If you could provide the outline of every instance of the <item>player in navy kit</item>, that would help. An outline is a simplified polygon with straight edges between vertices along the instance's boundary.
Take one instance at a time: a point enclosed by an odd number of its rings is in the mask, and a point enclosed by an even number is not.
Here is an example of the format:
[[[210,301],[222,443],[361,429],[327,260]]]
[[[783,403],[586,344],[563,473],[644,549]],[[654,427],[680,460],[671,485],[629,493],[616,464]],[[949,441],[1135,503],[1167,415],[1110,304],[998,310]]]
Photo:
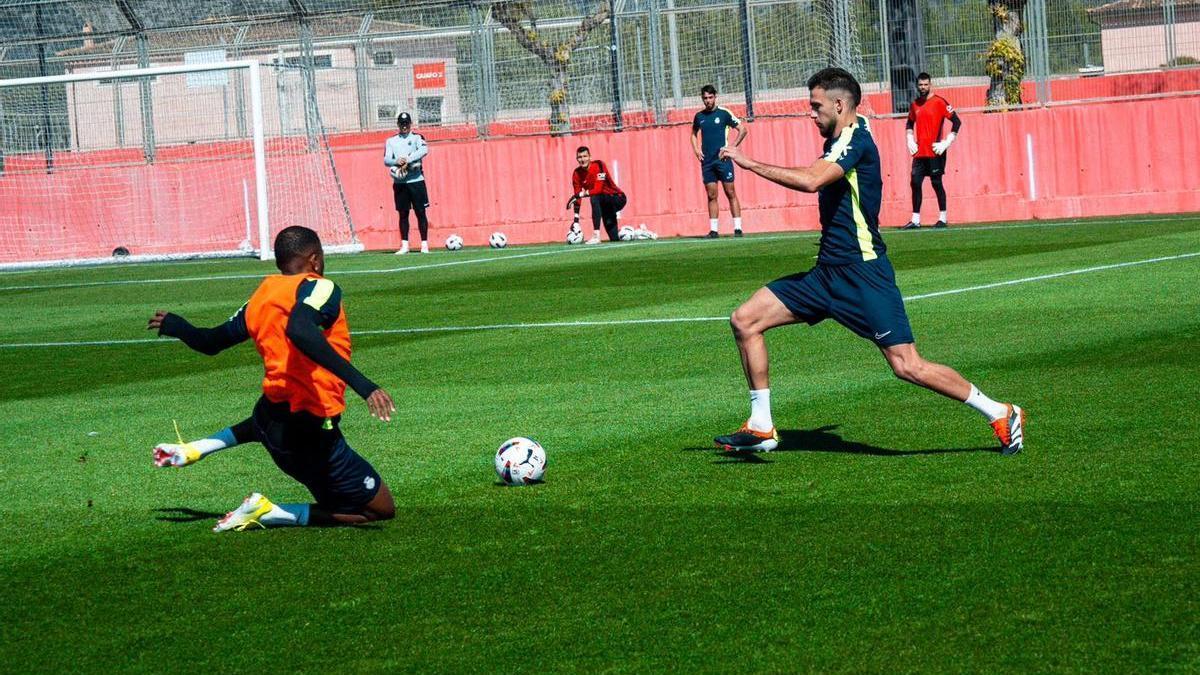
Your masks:
[[[691,140],[694,152],[701,165],[702,178],[706,189],[710,230],[706,237],[719,238],[719,199],[717,184],[721,184],[728,200],[733,223],[733,236],[742,237],[741,207],[734,184],[734,173],[733,162],[719,156],[722,147],[729,145],[739,146],[750,132],[733,113],[727,109],[716,105],[717,91],[712,85],[705,85],[700,92],[704,108],[695,115],[693,120]],[[730,129],[736,130],[737,136],[730,142]]]
[[[784,168],[756,162],[732,146],[724,148],[720,155],[771,181],[802,192],[817,192],[822,233],[817,263],[811,270],[772,281],[734,311],[730,320],[750,390],[751,416],[739,430],[713,440],[723,449],[739,451],[768,451],[777,447],[779,439],[771,417],[767,350],[763,333],[774,327],[803,322],[812,325],[830,317],[865,339],[873,341],[898,377],[969,405],[988,419],[1005,455],[1022,450],[1025,415],[1020,407],[988,398],[952,368],[925,360],[918,354],[899,289],[877,225],[882,196],[880,158],[866,118],[856,114],[862,91],[850,72],[830,67],[815,74],[809,81],[811,114],[825,140],[823,156],[806,168]]]

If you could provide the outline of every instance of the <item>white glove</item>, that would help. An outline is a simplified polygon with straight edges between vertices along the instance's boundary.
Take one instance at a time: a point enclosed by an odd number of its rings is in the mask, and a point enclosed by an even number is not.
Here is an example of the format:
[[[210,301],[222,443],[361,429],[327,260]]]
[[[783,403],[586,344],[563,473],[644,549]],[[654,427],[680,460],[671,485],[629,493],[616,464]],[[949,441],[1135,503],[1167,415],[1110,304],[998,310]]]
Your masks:
[[[932,147],[935,154],[940,156],[944,154],[956,138],[956,134],[952,131],[945,139],[934,143]]]
[[[911,155],[915,155],[918,151],[918,146],[913,135],[910,132],[907,136],[907,148],[910,154]]]

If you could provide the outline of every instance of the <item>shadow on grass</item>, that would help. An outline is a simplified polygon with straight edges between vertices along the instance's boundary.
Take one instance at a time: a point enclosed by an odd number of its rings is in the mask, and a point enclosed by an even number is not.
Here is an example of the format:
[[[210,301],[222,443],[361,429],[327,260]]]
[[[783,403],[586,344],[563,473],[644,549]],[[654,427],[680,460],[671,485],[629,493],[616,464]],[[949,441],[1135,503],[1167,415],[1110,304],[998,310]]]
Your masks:
[[[184,507],[165,508],[155,509],[154,512],[160,514],[156,519],[160,521],[182,523],[189,523],[204,520],[214,520],[222,518],[225,514],[221,513],[196,510]]]
[[[844,439],[835,431],[840,425],[828,425],[810,430],[791,429],[779,431],[780,443],[773,453],[784,452],[817,452],[840,453],[875,456],[908,456],[982,452],[999,453],[999,448],[994,446],[962,448],[938,448],[918,450],[897,450]],[[723,451],[714,447],[689,447],[684,449],[690,451],[709,450],[717,452],[719,458],[713,461],[714,464],[767,464],[774,463],[768,458],[772,453],[765,453],[746,451]]]

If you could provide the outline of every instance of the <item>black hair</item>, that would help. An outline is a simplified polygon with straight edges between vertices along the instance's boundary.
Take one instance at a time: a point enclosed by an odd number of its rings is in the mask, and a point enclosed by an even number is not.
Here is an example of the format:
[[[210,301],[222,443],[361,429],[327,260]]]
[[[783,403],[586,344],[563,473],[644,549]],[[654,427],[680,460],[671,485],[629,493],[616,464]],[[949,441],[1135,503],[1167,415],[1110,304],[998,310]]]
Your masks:
[[[715,95],[718,93],[715,87],[711,84],[705,84],[701,89],[701,94],[710,94]]]
[[[586,146],[579,146],[576,151],[576,154],[585,153],[585,152],[590,154],[590,149]]]
[[[852,74],[842,68],[829,67],[821,70],[810,77],[807,82],[807,87],[811,90],[818,88],[828,90],[839,90],[849,92],[853,104],[856,108],[861,100],[861,87]]]
[[[916,81],[931,81],[932,79],[931,75],[926,72],[922,72],[917,75]]]
[[[275,239],[274,246],[277,267],[282,271],[286,271],[289,266],[296,260],[301,259],[323,249],[317,233],[312,229],[301,226],[289,226],[278,233]]]

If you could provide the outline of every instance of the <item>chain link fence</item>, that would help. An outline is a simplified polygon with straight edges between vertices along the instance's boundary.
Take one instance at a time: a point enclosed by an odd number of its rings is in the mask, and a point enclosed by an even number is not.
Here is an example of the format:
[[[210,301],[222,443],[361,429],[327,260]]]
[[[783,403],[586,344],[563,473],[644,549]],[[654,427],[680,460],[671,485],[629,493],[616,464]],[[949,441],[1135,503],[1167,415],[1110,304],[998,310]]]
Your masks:
[[[0,78],[255,58],[280,69],[274,84],[286,134],[311,134],[317,119],[326,132],[352,145],[356,134],[394,129],[396,114],[408,110],[428,139],[453,139],[627,128],[689,122],[703,84],[716,85],[721,103],[753,117],[807,114],[807,76],[827,65],[846,66],[863,82],[868,115],[903,114],[914,93],[913,80],[920,70],[933,74],[936,90],[961,109],[1011,108],[1200,92],[1200,0],[552,0],[516,2],[505,0],[387,2],[382,0],[121,0],[86,2],[67,0],[0,0]],[[82,149],[63,86],[46,86],[36,96],[0,97],[0,153]],[[115,94],[140,104],[117,103],[84,122],[109,128],[113,145],[138,144],[146,135],[127,132],[160,105],[152,84]],[[245,123],[233,118],[221,133],[245,136]]]

